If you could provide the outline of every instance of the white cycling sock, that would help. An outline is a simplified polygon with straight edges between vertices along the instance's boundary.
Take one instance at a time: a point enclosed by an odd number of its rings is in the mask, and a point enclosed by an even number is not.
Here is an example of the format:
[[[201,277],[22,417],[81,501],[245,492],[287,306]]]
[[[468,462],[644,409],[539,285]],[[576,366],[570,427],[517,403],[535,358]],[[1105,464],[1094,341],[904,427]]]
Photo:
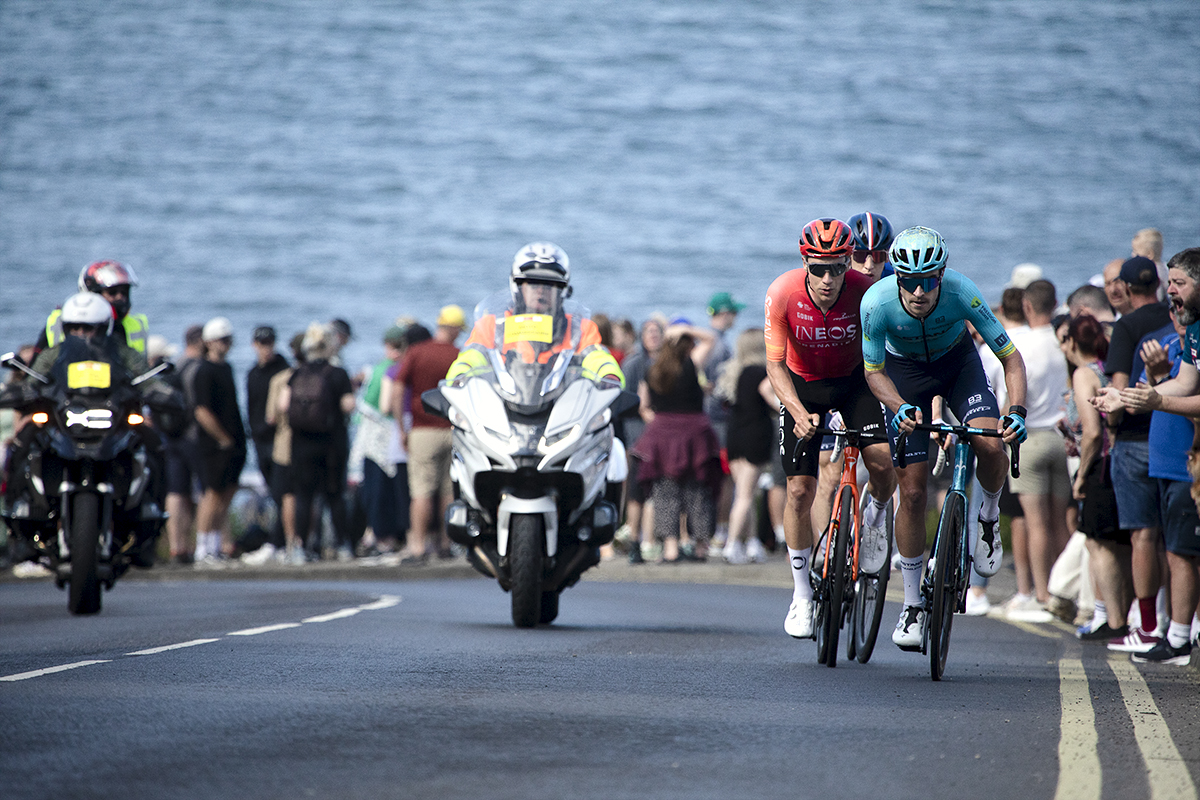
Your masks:
[[[788,553],[794,585],[793,600],[811,600],[813,595],[810,580],[811,547],[802,549],[794,549],[788,546]]]
[[[1002,492],[1002,488],[993,493],[986,490],[982,490],[982,501],[979,518],[986,520],[991,521],[998,519],[999,515],[999,499]]]
[[[863,518],[863,523],[865,527],[877,527],[883,518],[886,511],[886,501],[882,502],[872,496],[864,509]]]
[[[913,558],[900,557],[900,568],[903,582],[905,607],[919,605],[921,601],[920,590],[920,584],[924,563],[924,555]]]

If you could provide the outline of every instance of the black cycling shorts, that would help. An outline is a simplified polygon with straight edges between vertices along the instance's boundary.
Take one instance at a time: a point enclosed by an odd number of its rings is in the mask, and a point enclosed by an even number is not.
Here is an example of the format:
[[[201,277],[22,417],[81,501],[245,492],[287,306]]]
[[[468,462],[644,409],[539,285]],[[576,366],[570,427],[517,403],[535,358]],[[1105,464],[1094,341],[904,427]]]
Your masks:
[[[932,401],[935,396],[942,396],[949,410],[965,424],[980,418],[999,419],[998,405],[972,339],[965,335],[962,340],[943,356],[932,362],[917,361],[889,353],[886,357],[885,371],[906,403],[919,406],[924,422],[932,421]],[[924,462],[929,460],[929,432],[917,430],[906,439],[905,456],[908,463]],[[888,432],[895,462],[896,458],[896,437],[889,424]]]
[[[810,413],[819,415],[823,421],[830,410],[840,410],[846,428],[859,430],[867,435],[883,436],[884,422],[882,407],[868,386],[860,366],[848,377],[808,381],[792,372],[791,377],[800,401]],[[818,437],[804,442],[796,454],[798,440],[794,432],[794,418],[781,404],[780,411],[780,457],[785,474],[789,476],[817,476],[821,441]]]

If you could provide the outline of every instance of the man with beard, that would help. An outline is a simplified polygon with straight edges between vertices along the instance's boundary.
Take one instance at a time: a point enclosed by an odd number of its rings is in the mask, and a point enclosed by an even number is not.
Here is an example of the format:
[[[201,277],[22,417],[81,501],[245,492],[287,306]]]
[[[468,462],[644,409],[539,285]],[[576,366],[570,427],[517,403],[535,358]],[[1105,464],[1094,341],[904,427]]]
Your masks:
[[[1132,412],[1159,411],[1185,416],[1200,421],[1200,372],[1196,369],[1200,356],[1200,248],[1189,248],[1174,255],[1168,263],[1168,293],[1177,321],[1186,328],[1183,335],[1182,362],[1177,376],[1154,387],[1142,383],[1120,390],[1107,389],[1096,403],[1104,410],[1121,406]],[[1164,517],[1170,521],[1165,527],[1167,557],[1171,583],[1171,619],[1166,636],[1143,654],[1134,656],[1135,660],[1182,665],[1188,664],[1192,647],[1190,632],[1200,593],[1200,524],[1195,505],[1196,488],[1193,483],[1191,502],[1172,504],[1170,491],[1164,492]],[[1197,429],[1188,458],[1188,469],[1194,481],[1200,470],[1200,429]]]

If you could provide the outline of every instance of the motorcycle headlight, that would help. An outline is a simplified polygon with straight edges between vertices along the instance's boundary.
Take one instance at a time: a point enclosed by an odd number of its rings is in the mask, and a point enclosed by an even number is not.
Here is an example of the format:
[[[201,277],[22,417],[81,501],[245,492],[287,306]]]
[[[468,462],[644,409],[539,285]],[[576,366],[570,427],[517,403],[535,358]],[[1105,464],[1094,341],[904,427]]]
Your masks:
[[[560,442],[573,435],[578,431],[578,425],[568,428],[553,435],[544,437],[545,447],[552,447]]]
[[[589,423],[586,429],[587,433],[594,433],[600,430],[611,422],[611,409],[605,408],[601,413],[596,415]]]

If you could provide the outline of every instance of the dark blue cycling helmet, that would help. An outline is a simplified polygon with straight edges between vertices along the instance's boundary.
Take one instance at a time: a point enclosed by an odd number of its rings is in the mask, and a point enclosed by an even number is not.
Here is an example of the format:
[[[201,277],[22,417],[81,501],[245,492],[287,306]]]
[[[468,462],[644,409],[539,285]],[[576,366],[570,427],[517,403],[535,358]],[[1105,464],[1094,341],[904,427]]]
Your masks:
[[[852,233],[855,249],[862,250],[888,250],[894,238],[892,226],[886,217],[870,212],[864,212],[855,215],[849,219],[848,223]]]

